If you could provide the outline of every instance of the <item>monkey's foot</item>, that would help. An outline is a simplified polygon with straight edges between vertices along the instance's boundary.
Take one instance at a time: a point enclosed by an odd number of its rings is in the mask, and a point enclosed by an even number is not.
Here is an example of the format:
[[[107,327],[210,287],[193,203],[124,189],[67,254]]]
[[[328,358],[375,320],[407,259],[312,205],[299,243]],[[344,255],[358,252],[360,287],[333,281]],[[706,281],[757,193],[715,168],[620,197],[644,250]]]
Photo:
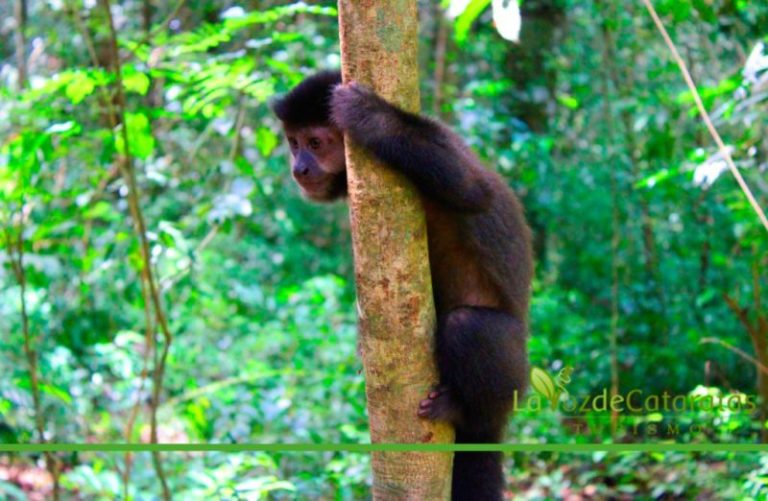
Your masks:
[[[427,397],[420,402],[417,415],[422,418],[438,421],[456,422],[459,416],[459,408],[449,389],[445,385],[440,385],[430,392]]]

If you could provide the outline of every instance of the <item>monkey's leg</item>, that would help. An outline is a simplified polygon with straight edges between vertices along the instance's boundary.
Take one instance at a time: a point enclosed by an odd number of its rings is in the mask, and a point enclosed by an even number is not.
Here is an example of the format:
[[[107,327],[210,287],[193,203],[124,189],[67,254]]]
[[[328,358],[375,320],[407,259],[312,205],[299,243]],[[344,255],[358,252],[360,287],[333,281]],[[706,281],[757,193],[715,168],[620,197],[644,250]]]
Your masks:
[[[459,307],[440,320],[437,337],[437,359],[442,385],[438,395],[430,394],[427,400],[434,402],[434,410],[445,412],[444,418],[451,419],[456,427],[456,443],[493,443],[501,440],[516,391],[522,392],[528,384],[528,365],[525,329],[523,323],[508,314],[498,310],[476,307]],[[501,500],[504,482],[501,453],[473,452],[461,452],[454,455],[453,500]]]

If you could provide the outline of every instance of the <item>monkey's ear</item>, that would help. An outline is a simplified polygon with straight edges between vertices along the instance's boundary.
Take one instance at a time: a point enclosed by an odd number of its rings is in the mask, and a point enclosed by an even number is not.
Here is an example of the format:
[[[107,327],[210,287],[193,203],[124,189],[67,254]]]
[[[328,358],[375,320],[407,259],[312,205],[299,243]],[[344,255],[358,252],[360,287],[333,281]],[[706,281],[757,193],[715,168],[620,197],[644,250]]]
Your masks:
[[[328,124],[330,120],[330,100],[333,87],[341,82],[341,75],[339,71],[324,71],[306,78],[286,95],[276,100],[271,106],[274,113],[285,125],[295,127],[321,125]]]

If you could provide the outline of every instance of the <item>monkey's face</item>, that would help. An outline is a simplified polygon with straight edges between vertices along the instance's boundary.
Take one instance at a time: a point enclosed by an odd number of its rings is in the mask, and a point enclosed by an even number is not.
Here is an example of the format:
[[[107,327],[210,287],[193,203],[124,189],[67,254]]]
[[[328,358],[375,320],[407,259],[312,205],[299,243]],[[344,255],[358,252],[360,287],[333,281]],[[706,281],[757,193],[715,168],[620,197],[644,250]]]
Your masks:
[[[289,143],[292,156],[292,176],[299,186],[303,195],[312,200],[319,201],[329,201],[344,195],[346,191],[346,177],[343,134],[335,127],[323,125],[308,127],[285,127],[285,132]]]

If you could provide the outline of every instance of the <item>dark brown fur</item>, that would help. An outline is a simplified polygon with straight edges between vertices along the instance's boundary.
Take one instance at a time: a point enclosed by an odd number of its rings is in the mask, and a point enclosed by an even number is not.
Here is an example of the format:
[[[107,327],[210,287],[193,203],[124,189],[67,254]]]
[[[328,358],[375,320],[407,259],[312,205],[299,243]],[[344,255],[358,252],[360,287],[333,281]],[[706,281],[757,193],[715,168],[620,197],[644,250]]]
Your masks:
[[[522,393],[528,384],[527,319],[532,272],[531,237],[520,203],[500,176],[484,168],[462,140],[445,126],[433,120],[398,109],[365,87],[355,84],[341,84],[339,73],[325,72],[309,78],[276,103],[275,110],[284,125],[292,149],[294,177],[308,197],[324,202],[344,197],[340,182],[346,179],[342,143],[333,138],[339,130],[394,169],[406,175],[421,192],[427,219],[429,255],[438,323],[436,338],[436,358],[441,378],[440,385],[423,400],[416,412],[423,418],[450,421],[456,428],[458,443],[491,443],[501,441],[515,393]],[[456,453],[452,491],[454,500],[500,500],[503,496],[504,479],[500,453]]]

